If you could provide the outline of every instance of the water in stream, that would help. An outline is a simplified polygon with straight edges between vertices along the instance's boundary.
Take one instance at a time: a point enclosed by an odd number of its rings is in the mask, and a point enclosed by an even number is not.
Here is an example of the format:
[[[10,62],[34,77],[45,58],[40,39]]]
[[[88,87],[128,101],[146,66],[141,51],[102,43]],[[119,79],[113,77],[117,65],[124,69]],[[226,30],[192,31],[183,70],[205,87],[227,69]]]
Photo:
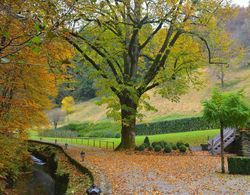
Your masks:
[[[19,191],[21,191],[20,195],[54,195],[55,193],[55,183],[53,179],[49,174],[47,170],[46,164],[39,159],[34,159],[32,156],[32,159],[34,163],[32,170],[32,174],[25,176],[22,179],[22,181],[18,182],[18,188],[22,190]]]

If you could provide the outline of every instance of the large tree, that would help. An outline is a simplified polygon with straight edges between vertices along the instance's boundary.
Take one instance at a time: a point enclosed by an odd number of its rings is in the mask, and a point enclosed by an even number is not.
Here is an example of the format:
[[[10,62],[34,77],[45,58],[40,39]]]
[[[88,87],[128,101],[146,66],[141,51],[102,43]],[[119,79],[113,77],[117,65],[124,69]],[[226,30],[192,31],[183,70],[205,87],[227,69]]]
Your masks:
[[[201,65],[205,64],[205,58],[211,64],[228,64],[222,60],[212,50],[216,43],[215,38],[222,38],[218,28],[217,16],[223,15],[223,21],[220,21],[220,27],[230,13],[230,6],[227,0],[109,0],[79,0],[65,3],[68,7],[72,7],[73,11],[69,15],[70,20],[62,25],[61,30],[61,34],[80,54],[84,63],[93,67],[96,71],[95,77],[99,79],[99,84],[105,92],[114,98],[114,101],[107,100],[116,111],[120,110],[120,116],[122,128],[121,133],[121,143],[118,148],[125,148],[126,149],[135,147],[135,127],[138,111],[141,107],[142,102],[146,108],[152,108],[146,101],[146,92],[154,88],[158,92],[163,96],[172,100],[177,100],[179,95],[185,92],[191,85],[199,83],[197,79]],[[220,47],[216,46],[217,52]]]

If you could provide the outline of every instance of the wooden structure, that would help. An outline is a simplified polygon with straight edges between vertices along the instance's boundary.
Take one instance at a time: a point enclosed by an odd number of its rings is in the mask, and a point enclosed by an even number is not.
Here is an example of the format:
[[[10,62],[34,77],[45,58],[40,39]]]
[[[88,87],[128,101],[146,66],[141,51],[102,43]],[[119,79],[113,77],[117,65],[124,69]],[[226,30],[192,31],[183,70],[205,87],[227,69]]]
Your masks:
[[[247,125],[249,126],[245,129],[241,130],[236,131],[238,130],[232,128],[228,128],[224,129],[224,149],[229,152],[232,153],[234,153],[241,156],[249,156],[250,158],[250,125]],[[220,134],[218,134],[218,135],[208,141],[208,151],[212,154],[219,154],[221,151],[221,145]]]
[[[217,136],[213,138],[208,141],[208,151],[213,154],[219,154],[221,151],[221,137],[219,133]],[[224,130],[224,148],[226,148],[235,141],[236,130],[232,128],[227,128],[225,129]]]

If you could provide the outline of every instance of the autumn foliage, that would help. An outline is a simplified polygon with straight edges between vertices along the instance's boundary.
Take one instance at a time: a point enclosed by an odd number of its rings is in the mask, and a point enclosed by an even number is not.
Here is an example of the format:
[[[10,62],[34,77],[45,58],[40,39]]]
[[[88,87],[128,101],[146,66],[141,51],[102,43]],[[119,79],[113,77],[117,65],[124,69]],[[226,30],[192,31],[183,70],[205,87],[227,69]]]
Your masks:
[[[44,2],[33,0],[29,1],[15,0],[5,0],[0,2],[0,98],[0,195],[5,185],[13,185],[24,164],[29,162],[29,157],[24,139],[27,139],[28,129],[47,125],[48,121],[44,111],[53,108],[52,98],[57,95],[57,84],[64,81],[64,79],[69,79],[66,75],[68,67],[70,64],[69,60],[72,56],[73,52],[66,42],[58,38],[49,32],[53,26],[45,28],[43,24],[46,20],[41,21],[41,18],[47,14],[44,10],[48,9],[49,2]],[[47,21],[48,26],[53,22]],[[41,17],[38,19],[39,11]],[[49,16],[45,18],[49,21]]]
[[[25,135],[24,130],[37,125],[44,125],[48,122],[43,111],[52,107],[50,98],[56,96],[56,84],[64,79],[63,74],[65,71],[65,64],[69,64],[68,59],[72,54],[70,48],[65,46],[65,42],[48,33],[48,29],[45,29],[42,23],[37,17],[38,11],[42,15],[42,11],[47,8],[48,4],[34,0],[30,1],[23,1],[17,0],[13,1],[5,0],[0,3],[1,8],[0,13],[0,21],[1,25],[0,30],[0,114],[0,134],[10,135],[18,133],[23,136]],[[35,9],[37,12],[35,15]]]
[[[61,103],[62,103],[62,110],[66,112],[66,114],[70,114],[70,113],[74,112],[75,108],[75,102],[73,97],[72,96],[68,96],[64,98]]]
[[[0,132],[4,133],[12,133],[18,130],[21,132],[26,129],[38,125],[43,125],[47,124],[47,120],[43,110],[52,108],[50,97],[55,97],[57,93],[56,86],[58,80],[61,80],[65,78],[61,75],[63,64],[61,61],[61,67],[53,67],[56,58],[60,62],[60,56],[55,56],[58,54],[50,52],[57,48],[51,42],[52,48],[42,47],[40,52],[35,52],[29,48],[21,50],[16,57],[12,59],[10,63],[6,64],[0,66],[0,72],[1,76],[0,79],[1,87],[0,104],[1,108],[0,115]],[[51,64],[47,64],[49,55],[54,58]],[[57,74],[56,71],[61,70]]]

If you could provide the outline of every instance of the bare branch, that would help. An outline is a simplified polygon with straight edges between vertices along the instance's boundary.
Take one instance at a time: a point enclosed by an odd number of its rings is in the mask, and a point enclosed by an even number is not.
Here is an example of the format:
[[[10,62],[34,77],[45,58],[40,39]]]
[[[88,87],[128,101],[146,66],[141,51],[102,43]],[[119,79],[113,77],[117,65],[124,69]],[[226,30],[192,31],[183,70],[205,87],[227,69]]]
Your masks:
[[[227,62],[216,62],[212,61],[212,57],[211,50],[209,46],[208,42],[205,38],[194,32],[185,32],[186,34],[190,34],[195,36],[199,38],[205,45],[206,48],[208,52],[208,58],[209,64],[223,64],[227,65],[229,63]]]

